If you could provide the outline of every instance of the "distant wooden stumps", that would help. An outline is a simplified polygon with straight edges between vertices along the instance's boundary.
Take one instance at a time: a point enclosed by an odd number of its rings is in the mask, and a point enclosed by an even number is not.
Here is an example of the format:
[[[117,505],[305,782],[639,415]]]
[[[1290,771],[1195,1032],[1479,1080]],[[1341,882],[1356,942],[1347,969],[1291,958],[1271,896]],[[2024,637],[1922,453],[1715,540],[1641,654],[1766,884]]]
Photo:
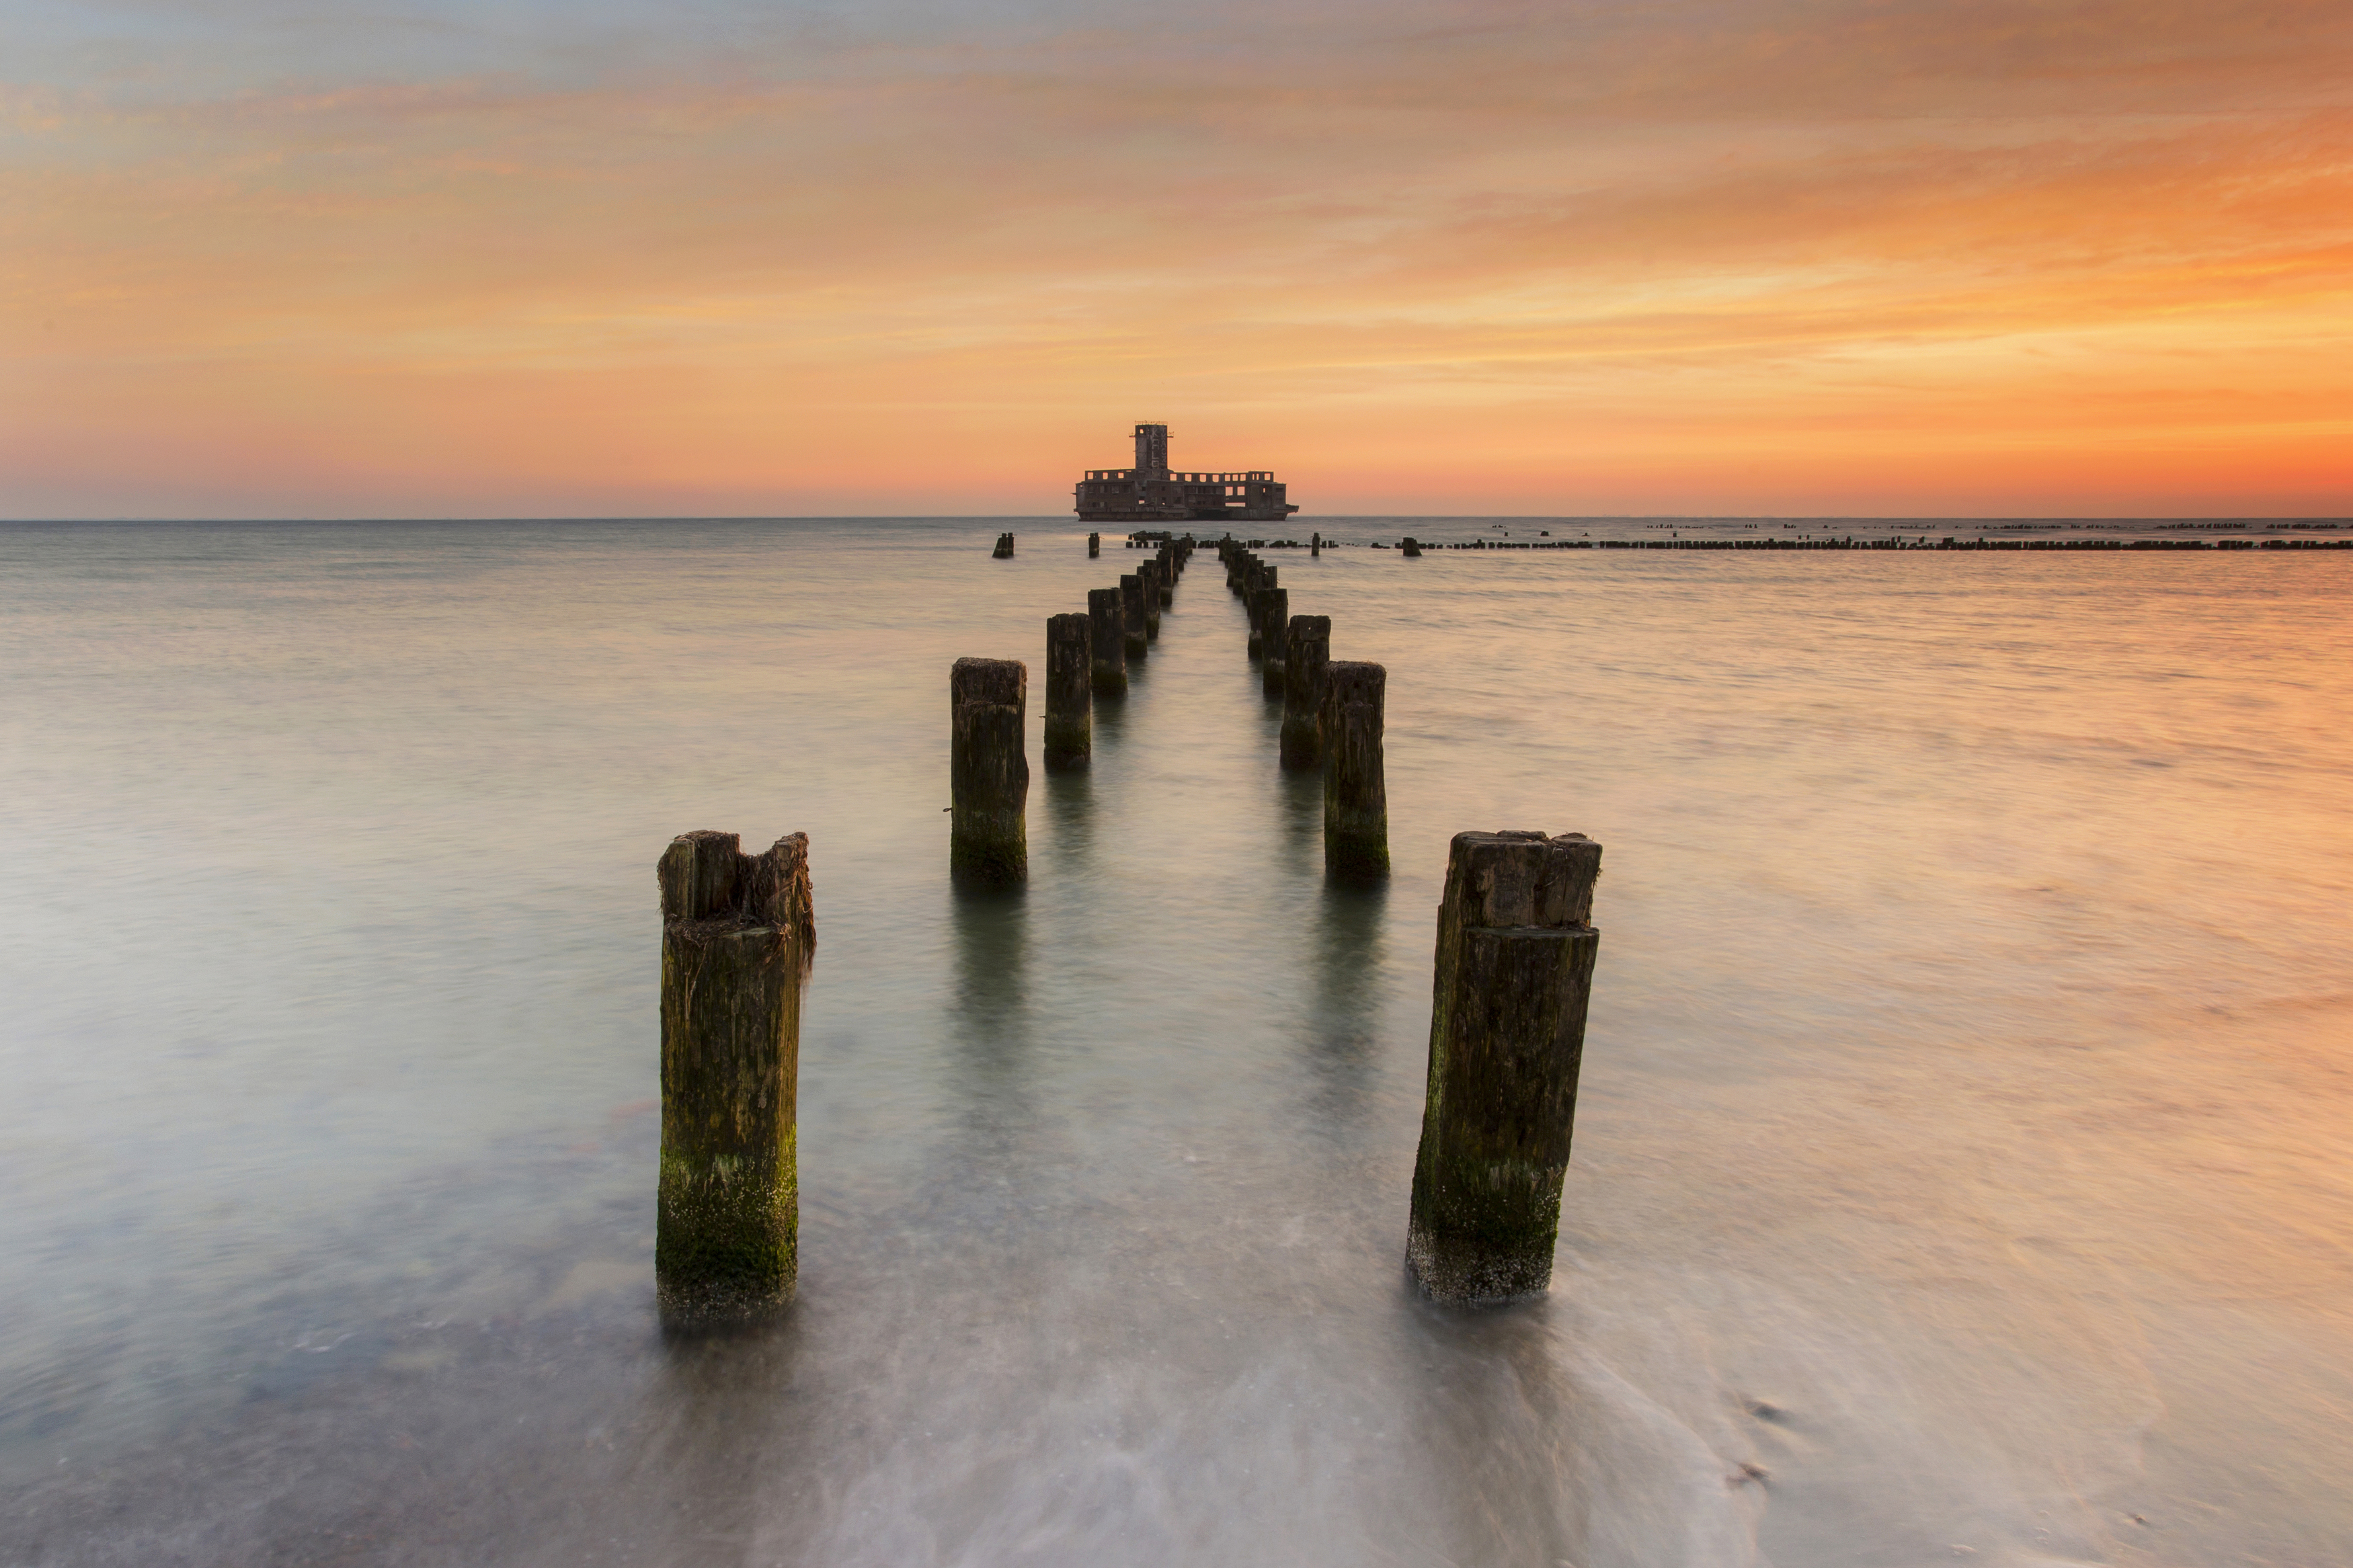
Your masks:
[[[1046,696],[1042,761],[1049,771],[1065,771],[1086,767],[1091,761],[1092,710],[1092,623],[1091,615],[1075,613],[1050,616],[1047,623]]]
[[[702,830],[674,838],[658,864],[663,922],[660,992],[661,1140],[655,1256],[658,1302],[665,1321],[681,1327],[756,1316],[790,1301],[797,1279],[796,1104],[800,1009],[816,940],[805,835],[791,835],[757,858],[742,854],[738,835]]]
[[[1115,588],[1090,590],[1088,597],[1092,641],[1092,679],[1095,693],[1109,696],[1124,695],[1129,688],[1125,659],[1125,612],[1122,590]]]
[[[1254,658],[1262,656],[1263,648],[1267,595],[1278,586],[1278,569],[1254,561],[1244,599],[1249,623],[1248,656]]]
[[[1159,631],[1163,574],[1165,567],[1162,562],[1156,559],[1141,563],[1137,575],[1141,584],[1141,597],[1147,640],[1156,640]]]
[[[1425,1117],[1414,1177],[1407,1258],[1414,1279],[1435,1300],[1462,1304],[1499,1302],[1544,1291],[1550,1279],[1598,942],[1588,919],[1601,847],[1577,834],[1462,833],[1453,838],[1439,920]]]
[[[1328,655],[1331,622],[1329,616],[1292,616],[1285,629],[1284,710],[1281,731],[1281,765],[1287,770],[1304,770],[1321,765],[1319,710]]]
[[[1000,534],[997,538],[992,553],[994,559],[1009,559],[1015,555],[1015,535],[1009,531]]]
[[[952,796],[951,874],[958,880],[976,885],[1019,884],[1027,879],[1025,806],[1029,778],[1025,742],[1027,669],[1019,661],[963,658],[952,668]]]
[[[1124,619],[1124,644],[1127,658],[1133,662],[1148,658],[1149,629],[1146,624],[1143,579],[1138,574],[1123,574],[1119,581]]]
[[[1365,662],[1331,661],[1324,668],[1319,721],[1323,770],[1325,858],[1327,873],[1350,878],[1384,878],[1389,873],[1383,748],[1384,666]]]
[[[1408,535],[1401,541],[1400,551],[1401,556],[1405,558],[1419,558],[1422,552],[1420,542],[1415,537]]]
[[[1286,634],[1289,617],[1287,591],[1280,587],[1263,591],[1261,612],[1261,672],[1262,692],[1267,695],[1282,696],[1285,688]]]
[[[1089,559],[1099,558],[1101,552],[1101,537],[1099,532],[1091,532],[1087,539]]]

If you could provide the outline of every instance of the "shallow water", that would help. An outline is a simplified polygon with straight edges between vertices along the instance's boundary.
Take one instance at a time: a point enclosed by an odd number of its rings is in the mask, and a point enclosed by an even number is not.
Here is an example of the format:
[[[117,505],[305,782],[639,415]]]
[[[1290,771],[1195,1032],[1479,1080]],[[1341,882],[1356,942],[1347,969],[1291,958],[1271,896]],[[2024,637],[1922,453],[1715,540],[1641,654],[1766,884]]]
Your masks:
[[[1004,563],[976,521],[0,527],[0,1489],[6,1563],[807,1563],[2340,1564],[2353,1559],[2352,817],[2353,554],[2036,556],[1593,552],[1274,554],[1295,611],[1335,616],[1334,656],[1386,662],[1394,882],[1374,893],[1324,885],[1314,783],[1281,775],[1238,605],[1199,557],[1127,702],[1099,711],[1092,772],[1033,783],[1027,894],[958,898],[945,886],[945,666],[959,654],[1024,658],[1040,674],[1043,622],[1137,559],[1041,520]],[[1434,898],[1452,831],[1513,826],[1602,839],[1601,954],[1554,1290],[1539,1303],[1472,1315],[1419,1304],[1399,1269],[1426,1040]],[[651,1312],[658,853],[677,831],[809,832],[820,939],[801,1053],[801,1294],[782,1325],[732,1340],[664,1341]]]

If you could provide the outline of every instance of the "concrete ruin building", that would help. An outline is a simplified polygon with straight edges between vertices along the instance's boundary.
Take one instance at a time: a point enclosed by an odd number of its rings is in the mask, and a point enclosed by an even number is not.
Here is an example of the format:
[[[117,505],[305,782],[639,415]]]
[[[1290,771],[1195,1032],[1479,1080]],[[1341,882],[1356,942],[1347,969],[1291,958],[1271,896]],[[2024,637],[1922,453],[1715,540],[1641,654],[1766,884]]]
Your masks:
[[[1176,472],[1168,468],[1168,427],[1164,424],[1138,424],[1134,428],[1134,463],[1131,468],[1088,470],[1076,488],[1076,511],[1082,521],[1113,522],[1216,521],[1282,521],[1301,509],[1286,500],[1286,487],[1269,471],[1221,472]]]

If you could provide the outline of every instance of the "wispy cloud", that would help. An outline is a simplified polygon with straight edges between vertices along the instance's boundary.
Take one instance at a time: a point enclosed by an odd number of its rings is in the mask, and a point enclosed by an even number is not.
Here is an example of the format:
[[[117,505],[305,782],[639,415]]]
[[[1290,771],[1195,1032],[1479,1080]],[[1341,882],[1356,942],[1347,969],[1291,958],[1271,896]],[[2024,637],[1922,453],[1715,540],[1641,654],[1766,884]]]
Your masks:
[[[930,7],[578,13],[413,8],[353,25],[300,5],[60,11],[29,53],[46,70],[0,95],[0,468],[11,512],[1054,509],[1071,468],[1113,457],[1130,411],[1170,417],[1200,460],[1280,464],[1319,509],[1429,506],[1660,510],[2343,509],[2353,500],[2353,17],[2338,5],[1784,4]]]

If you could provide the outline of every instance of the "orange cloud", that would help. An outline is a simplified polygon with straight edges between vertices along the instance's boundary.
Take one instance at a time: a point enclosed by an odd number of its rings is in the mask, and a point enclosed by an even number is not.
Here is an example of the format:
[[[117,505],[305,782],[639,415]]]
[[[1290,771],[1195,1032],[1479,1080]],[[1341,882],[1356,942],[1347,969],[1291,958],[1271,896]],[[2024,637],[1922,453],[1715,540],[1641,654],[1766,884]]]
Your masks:
[[[1281,468],[1311,510],[2258,512],[2353,510],[2353,26],[2331,7],[1845,5],[1588,6],[1533,22],[1493,10],[1227,13],[999,37],[860,40],[636,66],[620,45],[561,79],[501,66],[393,80],[282,79],[172,91],[173,72],[20,89],[0,100],[0,506],[12,515],[1060,510],[1076,468],[1117,460],[1130,418],[1171,419],[1187,461]]]

